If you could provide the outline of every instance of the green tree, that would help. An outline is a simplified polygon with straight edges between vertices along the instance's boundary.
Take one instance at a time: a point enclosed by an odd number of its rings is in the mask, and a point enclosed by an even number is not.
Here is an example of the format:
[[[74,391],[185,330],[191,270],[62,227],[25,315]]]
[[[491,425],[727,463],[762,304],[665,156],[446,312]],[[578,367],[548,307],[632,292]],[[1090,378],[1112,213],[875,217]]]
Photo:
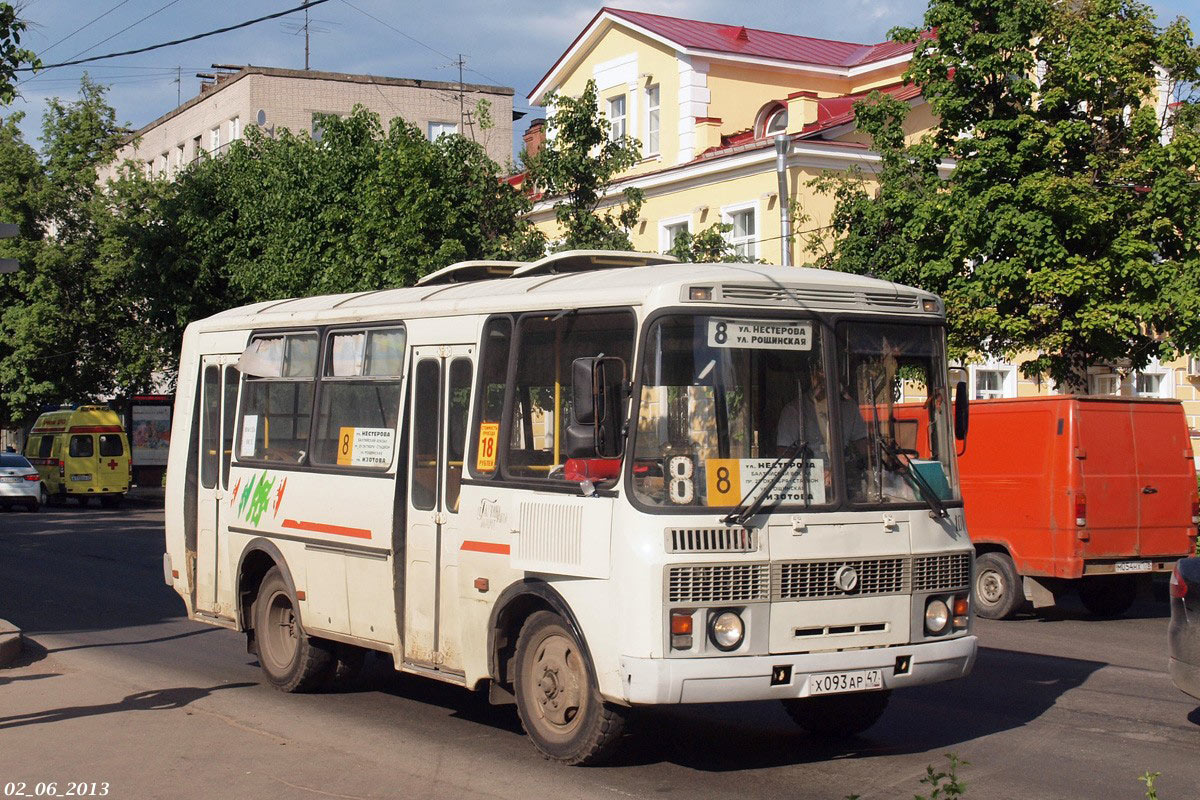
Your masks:
[[[50,100],[43,118],[42,157],[38,176],[27,175],[25,246],[29,252],[20,269],[6,280],[7,303],[0,318],[0,339],[9,344],[0,350],[0,394],[12,421],[26,420],[43,404],[71,400],[87,400],[119,390],[113,368],[118,329],[136,323],[124,316],[105,272],[95,268],[100,251],[100,231],[96,221],[97,169],[111,161],[122,133],[115,124],[115,113],[105,98],[105,89],[83,76],[79,97],[73,101]],[[28,152],[14,144],[19,162],[28,170]]]
[[[1046,374],[1076,390],[1086,386],[1086,366],[1099,362],[1127,363],[1131,369],[1200,345],[1200,185],[1195,166],[1200,160],[1195,85],[1200,73],[1200,57],[1185,19],[1160,28],[1150,7],[1128,0],[931,0],[924,22],[936,35],[928,38],[915,29],[892,31],[894,39],[918,42],[906,77],[920,86],[939,122],[934,134],[906,147],[901,126],[908,108],[878,94],[857,105],[859,123],[883,158],[875,190],[858,174],[824,177],[816,183],[837,199],[832,226],[837,239],[823,265],[923,286],[946,297],[953,350],[958,354],[1035,352],[1039,355],[1021,365],[1025,374]],[[1162,116],[1157,93],[1163,85],[1179,102]],[[943,158],[955,164],[948,178],[938,178]]]
[[[17,70],[23,67],[40,68],[41,62],[32,51],[20,46],[21,36],[27,26],[24,20],[17,17],[17,9],[11,4],[0,2],[0,105],[9,105],[17,95],[14,77]]]
[[[622,190],[623,202],[615,211],[600,211],[609,189],[617,177],[641,159],[641,143],[627,135],[612,137],[610,121],[598,113],[596,84],[589,79],[581,96],[573,98],[552,94],[547,97],[547,105],[553,108],[545,127],[550,137],[537,155],[522,154],[529,186],[554,202],[555,216],[563,235],[558,249],[588,249],[631,250],[630,230],[637,221],[644,198],[642,191],[629,186]]]
[[[681,231],[676,237],[667,254],[687,263],[726,263],[751,261],[747,257],[740,255],[726,237],[734,226],[727,223],[716,223],[693,235],[690,231]]]

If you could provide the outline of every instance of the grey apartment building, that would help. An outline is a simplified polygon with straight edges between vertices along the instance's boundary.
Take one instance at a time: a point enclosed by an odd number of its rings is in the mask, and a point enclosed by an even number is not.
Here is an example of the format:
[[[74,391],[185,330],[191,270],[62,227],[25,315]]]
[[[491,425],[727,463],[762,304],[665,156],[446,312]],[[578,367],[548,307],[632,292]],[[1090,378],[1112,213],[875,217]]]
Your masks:
[[[202,85],[200,94],[133,133],[117,152],[117,161],[100,176],[102,180],[112,175],[118,164],[128,159],[143,162],[151,175],[170,177],[203,154],[217,155],[242,136],[247,126],[256,125],[270,134],[286,129],[320,136],[319,119],[325,114],[347,115],[359,104],[379,115],[385,127],[398,116],[417,126],[431,139],[442,133],[461,132],[481,143],[492,158],[503,166],[512,156],[513,89],[508,87],[256,66],[245,66],[220,70]],[[488,100],[493,127],[484,132],[473,114],[479,100]]]

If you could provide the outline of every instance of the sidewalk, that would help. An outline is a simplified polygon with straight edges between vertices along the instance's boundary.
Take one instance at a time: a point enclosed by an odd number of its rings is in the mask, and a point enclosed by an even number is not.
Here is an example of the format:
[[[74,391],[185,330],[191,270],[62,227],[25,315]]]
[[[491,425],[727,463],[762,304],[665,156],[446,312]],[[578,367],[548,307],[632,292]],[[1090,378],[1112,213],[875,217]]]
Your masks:
[[[136,505],[161,508],[164,504],[165,491],[162,487],[148,486],[133,486],[129,490],[126,496],[126,502]]]

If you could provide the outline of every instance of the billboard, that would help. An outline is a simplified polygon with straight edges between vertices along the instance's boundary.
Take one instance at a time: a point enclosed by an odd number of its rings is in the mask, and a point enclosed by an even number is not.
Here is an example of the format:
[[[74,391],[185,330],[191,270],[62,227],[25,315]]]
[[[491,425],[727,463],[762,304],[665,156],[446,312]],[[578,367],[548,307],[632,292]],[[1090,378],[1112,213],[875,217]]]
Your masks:
[[[131,425],[129,433],[131,442],[133,462],[135,466],[166,465],[169,447],[172,409],[170,405],[144,405],[134,404],[131,408]]]

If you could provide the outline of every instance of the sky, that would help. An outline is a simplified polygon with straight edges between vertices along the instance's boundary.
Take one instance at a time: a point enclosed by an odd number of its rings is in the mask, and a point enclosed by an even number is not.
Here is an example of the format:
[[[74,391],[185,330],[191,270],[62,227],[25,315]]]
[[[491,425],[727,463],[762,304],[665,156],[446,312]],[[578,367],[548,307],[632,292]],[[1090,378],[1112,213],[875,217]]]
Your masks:
[[[465,81],[507,86],[516,90],[515,109],[528,111],[527,94],[602,5],[596,0],[505,0],[501,2],[381,0],[330,0],[310,10],[310,63],[311,69],[446,81],[459,79],[454,62],[461,53],[466,63]],[[111,87],[108,97],[121,123],[137,129],[199,93],[198,72],[210,71],[212,63],[304,68],[304,35],[296,31],[305,16],[299,13],[195,42],[87,65],[49,69],[19,83],[20,98],[6,112],[25,111],[22,128],[28,141],[37,146],[46,98],[74,99],[84,69],[95,80]],[[45,64],[142,47],[215,29],[300,5],[299,0],[16,0],[20,14],[30,25],[21,44],[35,51]],[[891,26],[921,24],[925,0],[747,0],[739,4],[712,0],[609,0],[614,7],[860,43],[883,42]],[[1200,0],[1154,0],[1162,24],[1182,13],[1200,29]],[[517,142],[529,119],[540,114],[536,111],[514,125]]]

